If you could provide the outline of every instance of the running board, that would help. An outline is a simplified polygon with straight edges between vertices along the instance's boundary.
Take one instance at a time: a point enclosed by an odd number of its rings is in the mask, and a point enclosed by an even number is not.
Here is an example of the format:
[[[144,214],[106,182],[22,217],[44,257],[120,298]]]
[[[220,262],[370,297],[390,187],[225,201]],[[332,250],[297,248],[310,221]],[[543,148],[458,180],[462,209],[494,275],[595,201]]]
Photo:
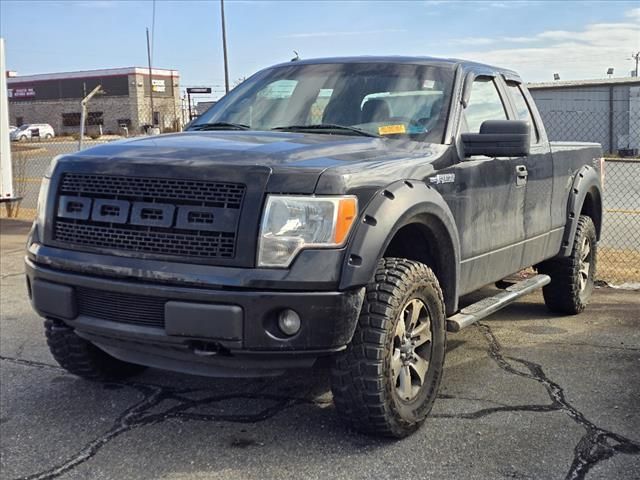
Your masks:
[[[492,314],[520,298],[550,283],[551,279],[548,275],[540,274],[514,284],[494,296],[485,298],[482,300],[464,308],[458,313],[452,316],[447,319],[447,330],[453,332],[458,332],[462,329]]]

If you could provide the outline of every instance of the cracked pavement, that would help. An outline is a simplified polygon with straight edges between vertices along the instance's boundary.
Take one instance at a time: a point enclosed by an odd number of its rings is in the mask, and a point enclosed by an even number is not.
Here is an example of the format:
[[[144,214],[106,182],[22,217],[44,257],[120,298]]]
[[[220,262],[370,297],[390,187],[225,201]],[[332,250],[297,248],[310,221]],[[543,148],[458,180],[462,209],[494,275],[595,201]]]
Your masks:
[[[445,374],[440,394],[426,425],[414,435],[401,441],[379,440],[347,431],[339,422],[332,405],[326,372],[318,369],[271,379],[245,380],[192,377],[150,369],[127,382],[100,384],[77,379],[56,365],[46,347],[41,320],[30,310],[21,273],[25,224],[2,220],[0,268],[1,284],[0,323],[0,478],[7,479],[204,479],[329,478],[576,479],[640,479],[640,292],[599,288],[587,312],[571,318],[549,315],[538,292],[458,334],[449,334]]]

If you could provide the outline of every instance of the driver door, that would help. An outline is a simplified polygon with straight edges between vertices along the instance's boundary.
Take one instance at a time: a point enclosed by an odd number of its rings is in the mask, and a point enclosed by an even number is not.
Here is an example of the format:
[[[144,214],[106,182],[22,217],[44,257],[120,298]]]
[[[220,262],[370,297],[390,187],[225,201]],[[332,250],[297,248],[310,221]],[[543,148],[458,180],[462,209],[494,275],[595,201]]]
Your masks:
[[[461,159],[453,168],[455,175],[455,190],[447,199],[455,218],[460,233],[461,263],[460,289],[462,293],[468,293],[490,283],[501,279],[519,270],[522,259],[522,247],[525,236],[524,225],[525,186],[519,181],[517,172],[522,162],[522,158],[473,156]],[[510,119],[508,104],[502,85],[493,76],[480,76],[473,81],[468,102],[461,115],[461,123],[458,135],[465,132],[478,133],[483,122],[487,120],[503,120]]]

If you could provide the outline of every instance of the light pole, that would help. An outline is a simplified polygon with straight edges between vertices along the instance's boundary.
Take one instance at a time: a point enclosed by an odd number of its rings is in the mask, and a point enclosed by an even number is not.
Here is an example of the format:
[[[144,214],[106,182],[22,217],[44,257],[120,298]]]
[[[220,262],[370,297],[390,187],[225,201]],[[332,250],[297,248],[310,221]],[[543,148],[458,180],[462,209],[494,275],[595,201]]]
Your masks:
[[[221,14],[222,33],[223,49],[224,67],[225,83],[225,92],[228,93],[229,91],[229,84],[228,61],[227,53],[226,30],[225,22],[224,5],[224,0],[220,0]]]
[[[147,27],[146,32],[147,48],[148,60],[149,82],[149,88],[151,115],[151,128],[155,127],[154,105],[153,96],[153,86],[152,67],[151,52],[151,48],[149,36],[149,30]]]
[[[102,86],[98,85],[86,96],[85,96],[81,102],[81,111],[80,128],[80,132],[78,150],[82,150],[83,146],[83,141],[85,130],[85,126],[87,110],[87,105],[93,96],[99,93],[105,93],[101,90]]]
[[[635,60],[635,77],[639,77],[640,76],[638,68],[639,68],[640,52],[640,51],[631,54],[631,59],[634,60]]]

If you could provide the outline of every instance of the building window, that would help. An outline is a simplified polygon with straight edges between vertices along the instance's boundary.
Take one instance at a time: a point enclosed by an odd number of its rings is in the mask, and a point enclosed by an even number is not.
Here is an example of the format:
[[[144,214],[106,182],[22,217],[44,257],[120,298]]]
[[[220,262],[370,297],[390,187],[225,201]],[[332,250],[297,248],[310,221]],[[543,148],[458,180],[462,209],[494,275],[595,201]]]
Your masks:
[[[87,124],[90,125],[104,125],[103,112],[88,112],[87,117]]]
[[[62,118],[63,126],[68,127],[72,127],[81,125],[80,124],[81,115],[78,111],[73,113],[64,113],[62,114]]]

